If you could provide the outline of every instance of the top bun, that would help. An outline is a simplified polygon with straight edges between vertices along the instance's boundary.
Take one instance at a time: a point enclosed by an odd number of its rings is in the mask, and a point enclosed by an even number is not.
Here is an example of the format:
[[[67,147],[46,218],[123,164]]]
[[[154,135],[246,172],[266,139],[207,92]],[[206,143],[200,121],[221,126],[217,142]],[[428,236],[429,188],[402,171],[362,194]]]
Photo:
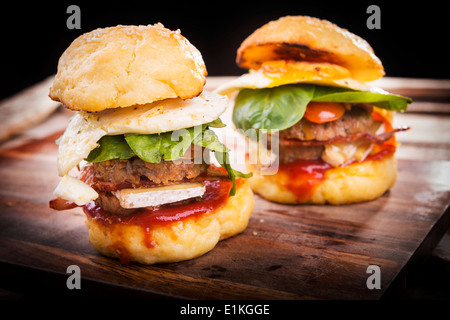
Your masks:
[[[49,96],[54,100],[59,101],[72,110],[99,111],[106,109],[149,103],[169,98],[178,98],[187,99],[195,97],[202,92],[206,79],[207,71],[200,52],[178,31],[171,31],[159,23],[154,25],[142,26],[119,26],[94,30],[79,37],[68,47],[59,60],[57,73],[50,91]]]
[[[254,32],[242,43],[237,52],[236,62],[240,67],[257,70],[265,60],[290,60],[333,63],[347,68],[354,79],[362,81],[376,80],[384,75],[384,69],[381,62],[375,54],[370,46],[365,40],[350,32],[328,21],[306,16],[287,16],[265,24]]]

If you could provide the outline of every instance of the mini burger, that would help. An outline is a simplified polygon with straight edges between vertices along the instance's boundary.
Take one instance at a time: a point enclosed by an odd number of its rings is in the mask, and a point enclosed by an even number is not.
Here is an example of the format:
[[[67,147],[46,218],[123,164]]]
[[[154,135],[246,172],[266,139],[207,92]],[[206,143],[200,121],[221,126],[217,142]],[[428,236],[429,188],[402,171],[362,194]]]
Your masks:
[[[99,252],[107,256],[119,258],[123,265],[134,261],[145,264],[181,261],[197,257],[211,250],[221,240],[240,233],[245,229],[254,206],[253,194],[245,175],[231,168],[228,159],[228,149],[220,141],[212,128],[224,126],[219,117],[227,106],[227,97],[203,91],[207,73],[201,54],[179,31],[170,31],[160,24],[145,26],[120,26],[95,30],[78,37],[61,56],[49,96],[75,112],[63,135],[58,140],[59,148],[57,161],[58,173],[62,178],[54,193],[57,198],[50,201],[50,208],[61,210],[81,206],[86,215],[90,241]],[[209,158],[210,152],[214,152],[217,166]]]
[[[257,130],[257,135],[246,135],[258,138],[268,134],[266,149],[271,155],[253,157],[254,149],[250,140],[249,154],[255,161],[247,161],[247,166],[254,172],[250,182],[254,192],[269,200],[282,203],[344,204],[371,200],[379,197],[395,184],[397,172],[395,154],[396,148],[395,133],[406,128],[392,128],[393,115],[395,111],[405,111],[411,99],[392,94],[366,83],[384,76],[383,66],[367,42],[359,37],[327,21],[305,16],[287,16],[266,24],[245,39],[237,51],[236,65],[251,71],[218,88],[217,92],[235,98],[232,119],[235,127],[245,133],[249,130]],[[278,162],[278,169],[275,174],[264,174],[264,169],[269,164],[261,159],[267,159]]]

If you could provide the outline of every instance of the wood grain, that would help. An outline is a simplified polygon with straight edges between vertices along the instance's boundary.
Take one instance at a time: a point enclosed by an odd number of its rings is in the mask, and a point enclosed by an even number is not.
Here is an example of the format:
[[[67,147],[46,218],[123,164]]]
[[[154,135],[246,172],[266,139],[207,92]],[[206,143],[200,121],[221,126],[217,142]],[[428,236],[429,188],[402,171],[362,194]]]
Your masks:
[[[0,142],[33,126],[41,122],[50,116],[60,105],[58,102],[52,101],[49,100],[48,96],[42,93],[47,92],[53,80],[53,76],[48,78],[37,84],[20,92],[20,94],[0,102]]]
[[[384,77],[371,83],[389,91],[390,92],[406,96],[418,101],[450,102],[450,80],[446,79],[422,79],[406,78]]]
[[[402,144],[398,149],[399,167],[398,180],[394,188],[375,201],[343,206],[293,206],[270,203],[255,195],[256,205],[248,227],[242,234],[221,242],[212,251],[197,259],[178,263],[149,266],[134,264],[123,268],[116,260],[100,256],[89,242],[83,214],[80,209],[60,212],[49,209],[48,202],[59,179],[56,170],[56,146],[54,142],[69,118],[65,112],[59,111],[41,127],[43,135],[37,127],[33,135],[28,132],[0,147],[0,270],[10,270],[15,266],[35,271],[36,282],[39,276],[58,275],[64,289],[67,265],[80,265],[83,281],[100,285],[108,284],[119,292],[137,292],[151,298],[234,299],[377,299],[393,296],[431,253],[450,224],[450,155],[450,133],[447,116],[416,112],[402,114],[395,120],[409,125],[414,129],[397,136]],[[381,290],[369,290],[366,285],[368,266],[373,264],[381,267]],[[208,83],[221,83],[222,78],[209,78]]]

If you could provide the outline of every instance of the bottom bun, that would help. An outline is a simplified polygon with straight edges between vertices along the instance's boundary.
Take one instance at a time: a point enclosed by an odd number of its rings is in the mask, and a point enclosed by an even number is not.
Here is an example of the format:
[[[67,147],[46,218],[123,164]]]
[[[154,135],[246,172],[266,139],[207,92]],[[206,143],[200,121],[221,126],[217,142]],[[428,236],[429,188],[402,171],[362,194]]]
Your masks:
[[[329,169],[325,171],[323,178],[314,188],[309,190],[309,194],[305,197],[301,199],[293,192],[287,188],[284,179],[293,178],[289,176],[282,176],[278,174],[272,175],[259,175],[254,172],[253,177],[249,179],[253,191],[269,201],[288,204],[297,204],[301,203],[318,204],[323,204],[327,203],[337,205],[368,201],[375,199],[379,197],[394,185],[397,177],[397,164],[394,153],[375,160],[366,160],[360,163],[355,163],[342,167]]]
[[[128,264],[133,261],[145,264],[176,262],[196,258],[212,250],[219,241],[235,235],[243,231],[247,226],[249,219],[254,207],[253,193],[247,179],[239,179],[235,196],[230,196],[223,206],[207,213],[173,222],[144,227],[140,225],[118,223],[108,225],[91,218],[88,214],[86,220],[89,231],[90,242],[101,254],[111,257],[119,258],[122,264]]]

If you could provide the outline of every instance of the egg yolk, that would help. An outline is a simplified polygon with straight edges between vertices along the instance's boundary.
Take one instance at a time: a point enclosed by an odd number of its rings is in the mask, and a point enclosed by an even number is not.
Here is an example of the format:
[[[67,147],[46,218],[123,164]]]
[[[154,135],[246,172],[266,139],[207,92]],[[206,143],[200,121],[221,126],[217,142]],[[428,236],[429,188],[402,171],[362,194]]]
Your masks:
[[[286,84],[308,81],[331,81],[350,77],[349,71],[345,68],[334,64],[322,62],[294,61],[292,60],[272,60],[268,61],[264,61],[261,66],[260,70],[264,75],[272,80],[269,87],[273,87]]]
[[[308,120],[315,123],[324,123],[336,120],[340,118],[345,113],[345,109],[344,105],[340,103],[330,102],[310,102],[307,106],[304,117]]]

